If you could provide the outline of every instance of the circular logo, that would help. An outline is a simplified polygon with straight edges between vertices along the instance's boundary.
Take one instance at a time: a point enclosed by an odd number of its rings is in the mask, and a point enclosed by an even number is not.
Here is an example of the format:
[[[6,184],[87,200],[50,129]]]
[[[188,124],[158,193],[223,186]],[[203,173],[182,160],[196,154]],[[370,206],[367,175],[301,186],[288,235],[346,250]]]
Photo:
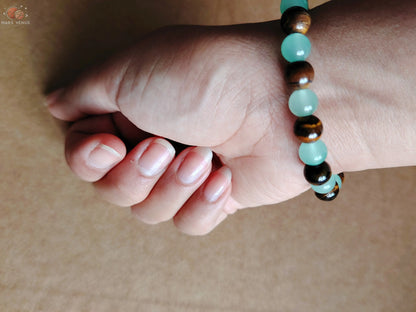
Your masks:
[[[25,17],[25,13],[21,10],[16,10],[18,11],[15,11],[14,15],[16,20],[21,20]]]
[[[15,15],[16,11],[18,11],[17,7],[11,7],[9,8],[8,8],[6,12],[7,12],[7,17],[10,19],[15,19]],[[21,11],[20,9],[19,11]]]

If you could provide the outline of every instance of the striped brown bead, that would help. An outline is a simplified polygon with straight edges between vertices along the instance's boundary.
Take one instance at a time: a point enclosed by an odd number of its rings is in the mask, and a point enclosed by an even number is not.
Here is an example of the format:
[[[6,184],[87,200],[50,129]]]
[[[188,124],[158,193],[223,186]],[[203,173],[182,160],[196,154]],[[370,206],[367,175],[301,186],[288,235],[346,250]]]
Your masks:
[[[295,62],[289,63],[286,69],[285,78],[289,86],[295,89],[303,89],[307,88],[314,78],[314,70],[311,64],[305,61],[299,61]]]
[[[331,201],[335,199],[339,193],[339,187],[337,182],[335,185],[335,186],[329,193],[325,194],[320,194],[316,192],[315,191],[315,196],[321,200],[326,201]]]
[[[282,16],[280,21],[282,29],[286,34],[297,33],[306,34],[310,27],[311,23],[311,17],[308,11],[302,7],[292,7],[287,9]]]
[[[304,170],[304,174],[305,178],[310,184],[317,185],[321,185],[327,182],[331,178],[332,172],[330,167],[328,163],[327,162],[323,162],[322,164],[315,166],[305,165]]]
[[[321,136],[323,129],[322,123],[319,118],[313,115],[309,115],[311,116],[301,117],[297,118],[294,127],[294,132],[297,137],[301,142],[308,143],[314,142],[318,140]]]
[[[344,173],[342,173],[344,172],[340,173],[337,175],[341,178],[341,182],[344,183]]]

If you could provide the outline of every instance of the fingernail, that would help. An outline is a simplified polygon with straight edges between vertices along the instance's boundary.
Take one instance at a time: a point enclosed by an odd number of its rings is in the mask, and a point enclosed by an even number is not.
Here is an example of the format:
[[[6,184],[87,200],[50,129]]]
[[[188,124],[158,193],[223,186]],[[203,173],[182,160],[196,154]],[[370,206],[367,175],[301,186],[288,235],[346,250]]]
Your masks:
[[[215,178],[210,181],[205,187],[203,193],[205,198],[208,202],[212,203],[216,202],[227,189],[231,182],[232,175],[230,169],[226,167],[222,167],[213,174],[221,176],[215,176]]]
[[[45,106],[49,106],[56,102],[57,99],[61,96],[64,91],[64,88],[61,88],[54,91],[46,97],[45,102]]]
[[[100,169],[108,168],[118,162],[122,157],[122,155],[112,148],[106,145],[102,144],[98,144],[95,148],[95,149],[91,151],[87,160],[87,163],[90,167]]]
[[[174,156],[175,152],[174,148],[166,141],[162,139],[157,139],[151,143],[140,157],[138,160],[138,166],[140,173],[144,176],[148,177],[152,177],[157,175],[161,173],[167,166],[170,162]]]
[[[186,185],[190,185],[196,182],[203,174],[207,169],[212,159],[212,152],[209,148],[203,147],[196,147],[188,153],[182,163],[179,167],[177,173],[177,177],[182,184]]]

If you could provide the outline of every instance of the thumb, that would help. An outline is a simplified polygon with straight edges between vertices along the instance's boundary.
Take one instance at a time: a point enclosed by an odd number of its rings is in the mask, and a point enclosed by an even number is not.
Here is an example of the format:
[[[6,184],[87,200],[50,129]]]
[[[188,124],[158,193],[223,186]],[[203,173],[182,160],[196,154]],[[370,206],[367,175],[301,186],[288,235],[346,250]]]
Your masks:
[[[66,121],[75,121],[89,115],[94,115],[112,113],[119,111],[117,100],[117,93],[122,79],[125,73],[128,63],[128,59],[124,58],[116,61],[111,60],[98,67],[93,68],[81,75],[77,80],[67,87],[56,90],[47,96],[45,104],[50,112],[55,118]]]
[[[244,112],[250,96],[247,89],[241,87],[238,82],[248,80],[249,71],[241,70],[241,55],[248,55],[244,51],[248,46],[235,40],[230,44],[229,36],[224,36],[223,40],[219,40],[221,32],[219,28],[188,26],[178,26],[162,29],[148,35],[132,48],[108,61],[102,65],[89,71],[68,87],[54,92],[47,99],[47,104],[52,115],[59,119],[73,121],[89,115],[111,113],[119,111],[136,126],[144,131],[190,145],[201,145],[212,146],[221,144],[231,137],[241,125],[245,117]]]

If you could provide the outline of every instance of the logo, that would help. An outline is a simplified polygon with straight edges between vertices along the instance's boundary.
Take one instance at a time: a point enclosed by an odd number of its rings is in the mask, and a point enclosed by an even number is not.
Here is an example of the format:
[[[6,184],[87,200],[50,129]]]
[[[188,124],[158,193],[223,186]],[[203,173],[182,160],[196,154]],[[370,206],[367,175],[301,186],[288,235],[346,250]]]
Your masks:
[[[28,19],[29,16],[27,7],[22,5],[14,5],[16,6],[11,6],[7,8],[3,8],[3,14],[2,12],[3,18],[0,24],[7,24],[11,25],[15,24],[19,25],[20,24],[30,24],[30,22]]]

